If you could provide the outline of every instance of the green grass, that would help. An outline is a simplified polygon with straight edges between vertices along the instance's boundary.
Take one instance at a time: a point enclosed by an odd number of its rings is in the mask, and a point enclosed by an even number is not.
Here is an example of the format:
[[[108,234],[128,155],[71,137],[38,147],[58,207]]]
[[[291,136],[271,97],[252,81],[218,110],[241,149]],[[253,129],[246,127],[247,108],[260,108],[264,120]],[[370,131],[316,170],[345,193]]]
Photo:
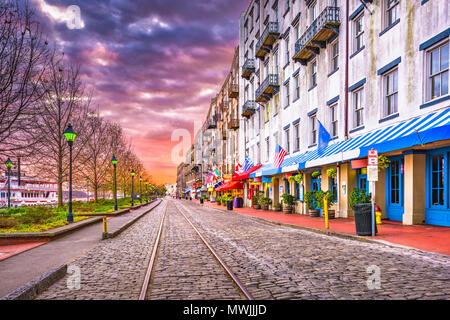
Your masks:
[[[67,218],[68,206],[66,203],[62,208],[41,206],[17,207],[0,211],[0,233],[9,233],[38,232],[45,231],[67,225]],[[99,199],[97,203],[93,202],[85,202],[77,201],[73,202],[72,208],[74,215],[74,223],[83,220],[90,218],[87,216],[77,216],[78,213],[108,213],[114,211],[114,200],[104,199]],[[121,208],[129,207],[131,202],[130,198],[118,199],[118,207]]]

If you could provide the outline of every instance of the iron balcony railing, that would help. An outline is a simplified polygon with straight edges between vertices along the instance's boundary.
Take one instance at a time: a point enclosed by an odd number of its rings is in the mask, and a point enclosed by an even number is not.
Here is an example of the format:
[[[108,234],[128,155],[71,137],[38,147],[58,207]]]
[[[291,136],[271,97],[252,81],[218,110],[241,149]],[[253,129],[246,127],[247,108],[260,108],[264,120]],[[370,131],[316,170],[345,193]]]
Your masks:
[[[255,47],[257,53],[259,51],[267,38],[271,33],[279,33],[278,28],[278,22],[269,22],[266,27]]]
[[[232,130],[240,128],[239,127],[239,120],[235,118],[234,118],[230,120],[229,119],[228,125],[228,129]]]
[[[329,23],[336,24],[340,24],[339,13],[339,7],[326,7],[314,21],[296,43],[295,46],[295,55],[303,49],[311,40],[325,25]]]
[[[251,72],[250,73],[255,71],[255,59],[246,59],[242,68],[242,73],[249,72]]]
[[[242,108],[242,115],[246,116],[251,115],[254,111],[255,113],[255,101],[253,100],[247,100],[244,104]]]
[[[278,75],[276,74],[269,74],[259,87],[256,92],[256,96],[257,98],[260,97],[269,86],[279,86],[278,77]]]
[[[228,88],[228,97],[230,98],[234,98],[238,97],[239,92],[239,88],[238,84],[234,83],[231,83]]]

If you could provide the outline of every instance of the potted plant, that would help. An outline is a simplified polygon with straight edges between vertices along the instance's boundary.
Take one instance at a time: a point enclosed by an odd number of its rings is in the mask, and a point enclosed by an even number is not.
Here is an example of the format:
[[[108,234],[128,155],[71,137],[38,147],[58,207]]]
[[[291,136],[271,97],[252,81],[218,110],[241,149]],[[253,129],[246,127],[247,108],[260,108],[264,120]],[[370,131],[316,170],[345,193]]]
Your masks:
[[[253,196],[252,200],[252,204],[254,209],[261,209],[260,198],[261,200],[261,191],[257,191],[255,195]]]
[[[221,196],[217,196],[215,199],[216,204],[219,205],[221,204]]]
[[[269,206],[272,204],[272,200],[271,199],[267,197],[263,197],[261,201],[262,209],[265,210],[269,210]]]
[[[300,184],[303,182],[303,174],[298,174],[294,176],[295,181]]]
[[[337,175],[337,169],[335,168],[328,168],[326,172],[328,177],[335,179]]]
[[[378,171],[382,171],[380,170],[387,168],[389,166],[391,162],[387,157],[383,155],[379,155],[378,158]]]
[[[350,198],[349,205],[353,208],[354,212],[356,229],[358,235],[364,236],[368,236],[372,235],[372,215],[371,198],[371,194],[366,194],[366,191],[362,189],[355,189],[350,193]],[[377,227],[375,223],[375,233],[377,233]]]
[[[228,195],[223,195],[221,198],[222,205],[226,206],[227,204],[228,199]]]
[[[274,207],[274,211],[280,211],[282,210],[282,206],[281,203],[277,203],[272,207]]]
[[[314,208],[316,207],[315,191],[309,191],[305,193],[304,200],[309,211],[309,215],[312,217],[319,217],[320,215],[320,210]]]
[[[282,195],[283,211],[285,213],[292,213],[293,211],[294,197],[291,195],[286,193]]]
[[[321,171],[317,170],[318,171],[314,171],[311,175],[313,179],[315,179],[319,177],[320,175],[321,177]]]
[[[296,181],[294,176],[290,176],[288,179],[289,184],[290,183],[294,183]]]
[[[331,206],[333,205],[333,201],[335,201],[335,197],[333,193],[330,191],[323,191],[321,190],[316,192],[315,196],[317,201],[317,206],[322,209],[324,209],[324,199],[328,200],[327,201],[328,217],[330,219],[334,219],[335,217],[335,210],[330,210]]]

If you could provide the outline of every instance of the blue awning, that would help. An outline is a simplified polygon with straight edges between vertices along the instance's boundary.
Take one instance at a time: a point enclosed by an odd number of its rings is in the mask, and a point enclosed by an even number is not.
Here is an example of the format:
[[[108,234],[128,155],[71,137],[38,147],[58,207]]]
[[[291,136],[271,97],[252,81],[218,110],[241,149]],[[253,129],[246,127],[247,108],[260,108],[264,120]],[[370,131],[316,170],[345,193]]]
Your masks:
[[[251,178],[266,176],[329,164],[368,156],[369,149],[376,149],[379,153],[383,153],[425,144],[442,140],[450,139],[450,107],[447,108],[388,126],[350,139],[345,141],[336,142],[328,145],[320,154],[317,149],[294,156],[286,157],[279,169],[275,169],[272,164],[267,164],[248,176]]]

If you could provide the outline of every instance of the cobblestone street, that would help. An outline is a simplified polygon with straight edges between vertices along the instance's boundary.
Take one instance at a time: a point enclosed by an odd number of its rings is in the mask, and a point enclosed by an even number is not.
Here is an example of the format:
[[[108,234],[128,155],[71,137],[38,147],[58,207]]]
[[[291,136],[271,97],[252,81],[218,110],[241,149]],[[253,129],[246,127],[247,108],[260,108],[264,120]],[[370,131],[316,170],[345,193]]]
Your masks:
[[[115,239],[103,241],[89,252],[72,263],[81,268],[81,286],[79,290],[69,289],[67,285],[67,276],[39,295],[37,299],[137,299],[144,277],[163,212],[168,205],[160,246],[150,287],[149,299],[237,299],[242,298],[233,284],[211,255],[175,206],[189,218],[210,243],[255,299],[450,299],[450,259],[446,256],[408,249],[387,247],[383,245],[333,237],[267,223],[248,217],[203,207],[185,200],[166,200],[160,205]],[[379,288],[369,289],[373,275],[367,270],[379,270]]]

